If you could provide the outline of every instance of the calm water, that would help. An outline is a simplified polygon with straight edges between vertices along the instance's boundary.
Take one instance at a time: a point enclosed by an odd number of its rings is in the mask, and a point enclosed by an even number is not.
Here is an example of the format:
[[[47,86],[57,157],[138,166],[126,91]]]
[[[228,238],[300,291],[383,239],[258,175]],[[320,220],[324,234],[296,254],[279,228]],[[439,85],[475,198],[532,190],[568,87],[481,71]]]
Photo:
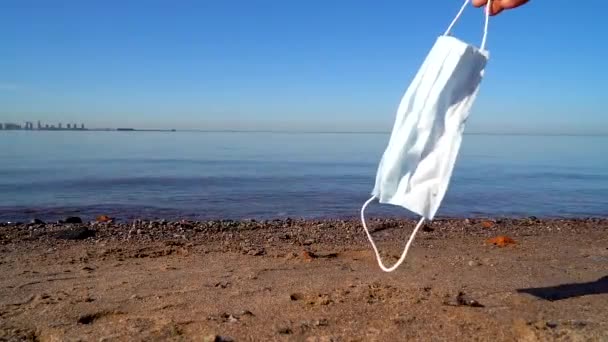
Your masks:
[[[24,220],[36,217],[49,221],[72,214],[89,219],[101,213],[121,218],[181,218],[214,219],[219,218],[354,217],[372,189],[377,164],[388,140],[388,134],[329,134],[154,132],[26,132],[0,132],[0,220]],[[487,136],[466,135],[451,185],[438,216],[537,216],[541,217],[608,216],[608,137]],[[376,205],[370,208],[370,215],[409,215],[403,209]]]

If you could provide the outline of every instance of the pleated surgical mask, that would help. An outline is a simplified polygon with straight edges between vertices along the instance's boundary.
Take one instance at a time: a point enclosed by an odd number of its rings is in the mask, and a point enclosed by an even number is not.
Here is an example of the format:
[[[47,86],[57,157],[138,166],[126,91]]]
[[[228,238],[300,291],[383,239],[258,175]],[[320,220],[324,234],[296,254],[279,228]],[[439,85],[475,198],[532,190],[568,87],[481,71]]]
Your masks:
[[[438,38],[403,97],[399,106],[390,139],[379,164],[372,196],[361,208],[361,220],[367,236],[370,241],[381,269],[387,272],[393,272],[404,261],[410,246],[425,220],[432,221],[442,202],[449,185],[453,170],[460,148],[465,124],[472,106],[477,96],[489,54],[485,49],[491,1],[487,4],[483,39],[480,48],[466,43],[450,35],[451,31],[470,1],[466,0],[459,12],[445,33]],[[408,241],[400,259],[393,267],[388,268],[384,266],[373,239],[365,223],[365,211],[368,205],[376,199],[382,204],[389,204],[402,207],[421,216],[419,221]]]

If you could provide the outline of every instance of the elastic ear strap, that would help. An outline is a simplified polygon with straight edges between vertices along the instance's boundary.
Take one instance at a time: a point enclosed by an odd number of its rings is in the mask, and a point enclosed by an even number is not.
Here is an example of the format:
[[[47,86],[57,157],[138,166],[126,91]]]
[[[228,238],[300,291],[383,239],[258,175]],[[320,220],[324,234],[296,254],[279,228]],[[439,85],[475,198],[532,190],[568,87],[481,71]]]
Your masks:
[[[490,15],[491,8],[493,0],[488,0],[486,6],[485,17],[484,32],[482,40],[480,47],[481,51],[485,49],[487,39],[489,23]],[[443,35],[449,35],[455,25],[462,15],[464,11],[469,4],[471,0],[465,0],[463,5],[458,13],[451,23],[448,28]]]
[[[486,16],[484,28],[484,34],[482,40],[482,42],[480,48],[481,50],[485,50],[486,43],[488,32],[490,13],[491,9],[493,0],[488,0],[486,7]]]
[[[408,241],[400,258],[394,266],[388,268],[383,264],[382,260],[375,243],[370,233],[366,224],[364,212],[367,207],[375,198],[373,195],[369,200],[366,201],[361,210],[361,219],[363,227],[370,242],[375,253],[377,261],[381,269],[385,272],[392,272],[398,268],[405,260],[408,253],[410,247],[418,231],[424,222],[424,217],[421,218],[411,235]]]
[[[462,15],[468,4],[469,4],[470,0],[465,0],[464,4],[463,5],[458,13],[451,23],[448,28],[445,32],[444,35],[448,35],[452,30],[455,25]]]

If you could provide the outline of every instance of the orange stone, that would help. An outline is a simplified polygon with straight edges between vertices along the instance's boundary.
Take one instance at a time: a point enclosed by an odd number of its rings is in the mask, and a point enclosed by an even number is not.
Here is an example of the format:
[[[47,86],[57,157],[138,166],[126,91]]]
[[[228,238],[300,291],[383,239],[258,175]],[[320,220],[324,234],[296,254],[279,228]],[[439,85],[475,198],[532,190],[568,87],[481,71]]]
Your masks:
[[[516,244],[516,241],[509,237],[505,236],[497,236],[499,237],[492,238],[487,240],[487,243],[495,245],[500,247],[504,247],[508,245]]]
[[[101,215],[96,218],[97,222],[108,222],[112,221],[112,218],[108,217],[110,216],[105,215]]]

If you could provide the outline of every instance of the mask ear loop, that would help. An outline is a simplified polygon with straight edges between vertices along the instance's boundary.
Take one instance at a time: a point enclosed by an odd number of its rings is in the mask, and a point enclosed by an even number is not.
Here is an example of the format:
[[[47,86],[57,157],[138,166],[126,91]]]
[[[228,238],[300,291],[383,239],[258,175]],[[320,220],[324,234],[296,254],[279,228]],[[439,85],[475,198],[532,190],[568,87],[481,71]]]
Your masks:
[[[488,0],[486,6],[485,17],[484,32],[482,40],[480,47],[480,50],[485,50],[486,43],[487,39],[490,15],[491,7],[494,0]],[[456,16],[451,23],[446,31],[445,30],[444,37],[450,34],[453,28],[462,15],[464,11],[469,4],[471,0],[466,0]]]
[[[413,242],[418,231],[424,222],[424,217],[421,218],[411,235],[408,241],[400,258],[393,267],[388,268],[383,264],[382,260],[375,243],[372,237],[366,224],[365,217],[364,213],[367,207],[375,198],[373,195],[369,200],[366,201],[361,210],[361,220],[363,227],[375,253],[377,261],[380,267],[383,271],[388,273],[392,272],[398,268],[405,260],[411,245]]]

